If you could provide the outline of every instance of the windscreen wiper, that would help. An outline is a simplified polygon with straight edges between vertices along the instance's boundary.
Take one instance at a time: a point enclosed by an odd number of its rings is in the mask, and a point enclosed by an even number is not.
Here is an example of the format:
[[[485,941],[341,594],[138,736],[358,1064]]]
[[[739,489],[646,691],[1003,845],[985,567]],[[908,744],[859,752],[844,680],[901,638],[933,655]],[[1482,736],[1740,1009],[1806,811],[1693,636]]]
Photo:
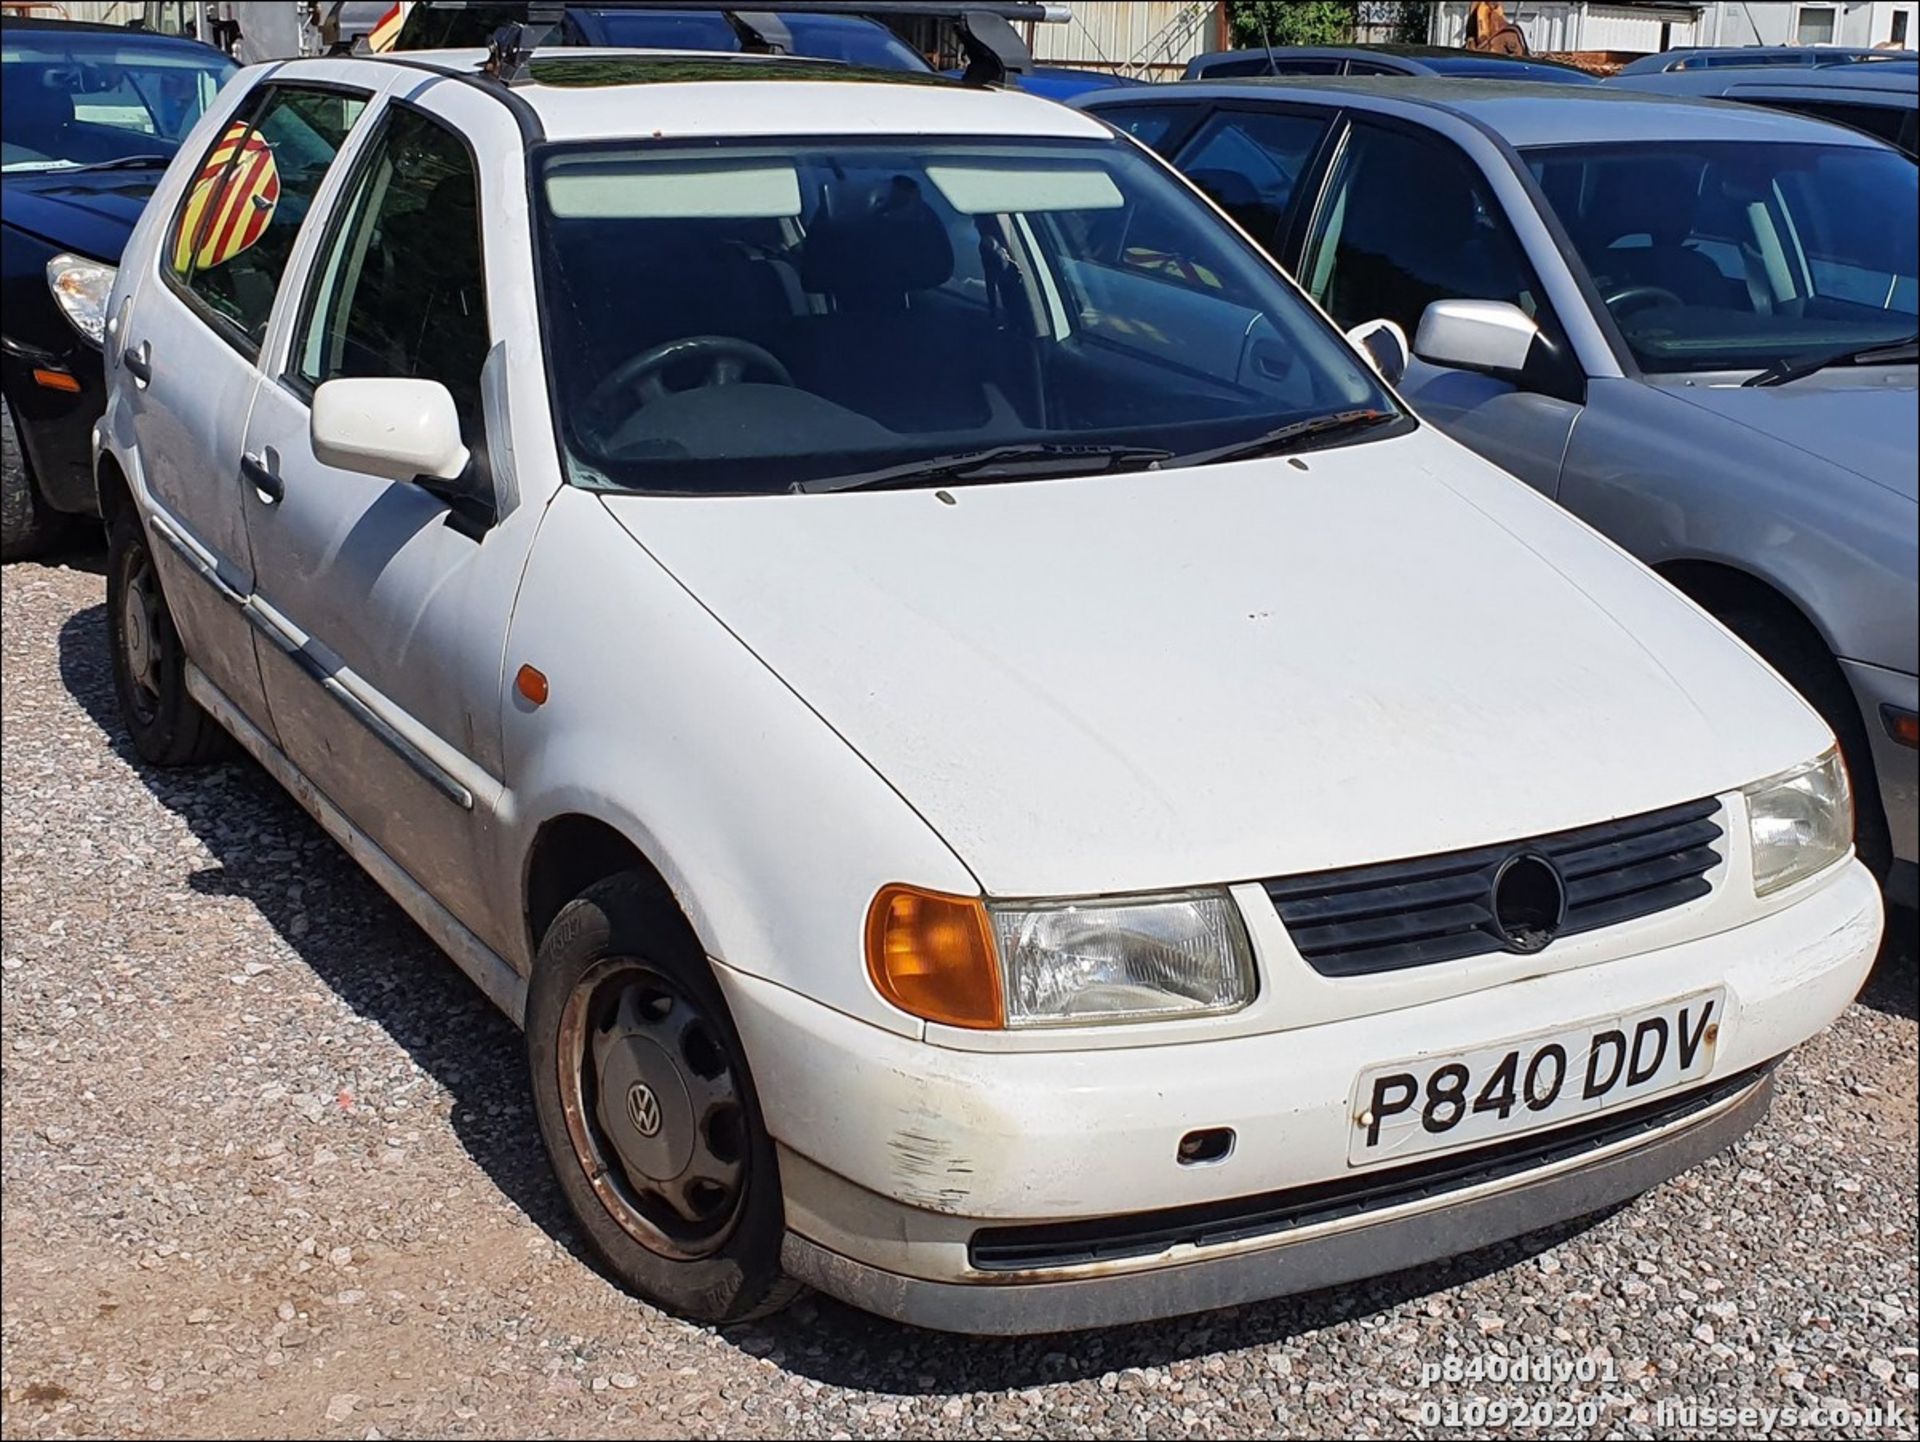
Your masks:
[[[1328,414],[1288,424],[1252,439],[1175,457],[1170,465],[1183,467],[1243,459],[1307,448],[1307,442],[1323,442],[1339,435],[1365,430],[1400,419],[1399,414],[1374,408],[1357,408]]]
[[[71,170],[89,171],[163,167],[171,163],[172,156],[159,154],[139,154],[108,159],[71,167]]]
[[[1171,457],[1172,452],[1160,448],[1126,445],[1048,443],[1044,444],[1010,444],[924,459],[861,474],[823,477],[794,483],[790,489],[797,494],[898,488],[936,480],[981,483],[1046,475],[1065,476],[1145,469]]]
[[[1810,358],[1783,359],[1741,383],[1743,387],[1763,387],[1781,385],[1809,376],[1835,365],[1865,365],[1920,360],[1920,334],[1892,342],[1878,342]]]

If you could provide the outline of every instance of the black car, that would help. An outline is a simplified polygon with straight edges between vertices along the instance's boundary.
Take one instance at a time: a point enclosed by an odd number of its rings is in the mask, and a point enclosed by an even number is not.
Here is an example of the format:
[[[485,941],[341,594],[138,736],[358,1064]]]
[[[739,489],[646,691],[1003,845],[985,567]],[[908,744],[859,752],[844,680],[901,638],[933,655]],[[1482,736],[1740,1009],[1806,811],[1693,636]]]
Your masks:
[[[611,4],[566,6],[559,31],[548,43],[695,51],[739,51],[748,43],[732,18],[716,5],[683,8]],[[794,54],[878,69],[929,72],[927,61],[885,25],[862,15],[774,11]],[[529,19],[534,7],[524,3],[422,4],[411,7],[396,43],[399,50],[433,49],[484,46],[500,25]],[[738,12],[749,24],[763,12],[757,8]]]
[[[72,515],[97,514],[90,462],[91,430],[105,403],[99,344],[116,264],[134,225],[178,146],[236,67],[225,54],[192,40],[113,27],[27,19],[0,20],[0,321],[0,420],[5,448],[0,467],[0,557],[9,560],[43,551],[57,539]]]

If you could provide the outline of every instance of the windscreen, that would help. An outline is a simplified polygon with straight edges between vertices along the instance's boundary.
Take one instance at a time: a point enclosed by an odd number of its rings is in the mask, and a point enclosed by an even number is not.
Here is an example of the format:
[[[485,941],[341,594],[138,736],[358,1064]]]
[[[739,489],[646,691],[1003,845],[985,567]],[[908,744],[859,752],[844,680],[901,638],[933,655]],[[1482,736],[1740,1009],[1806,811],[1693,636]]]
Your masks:
[[[1920,301],[1915,163],[1892,150],[1864,145],[1676,142],[1625,146],[1582,146],[1530,151],[1525,157],[1637,362],[1650,373],[1752,369],[1832,352],[1904,341],[1915,334]]]
[[[141,160],[164,166],[236,66],[212,49],[79,32],[9,28],[0,42],[0,162],[8,172],[68,169]]]
[[[996,447],[1153,447],[1178,455],[1233,444],[1303,420],[1359,408],[1395,413],[1377,380],[1269,263],[1149,157],[1122,141],[915,141],[557,148],[541,155],[536,182],[543,305],[555,399],[576,481],[687,493],[775,492],[806,482]]]

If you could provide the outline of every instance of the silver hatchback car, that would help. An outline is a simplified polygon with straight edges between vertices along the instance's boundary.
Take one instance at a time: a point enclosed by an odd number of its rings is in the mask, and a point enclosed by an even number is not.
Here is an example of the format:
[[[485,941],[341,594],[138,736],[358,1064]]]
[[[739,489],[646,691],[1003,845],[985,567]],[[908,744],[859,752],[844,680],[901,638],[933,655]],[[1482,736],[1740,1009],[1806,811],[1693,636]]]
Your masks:
[[[1840,738],[1861,798],[1859,848],[1899,902],[1915,904],[1920,682],[1916,677],[1916,313],[1920,308],[1915,162],[1880,142],[1832,124],[1723,102],[1637,95],[1616,90],[1432,78],[1170,85],[1079,102],[1170,160],[1293,273],[1343,327],[1394,321],[1388,368],[1422,415],[1559,502],[1664,574],[1743,637],[1819,707]]]

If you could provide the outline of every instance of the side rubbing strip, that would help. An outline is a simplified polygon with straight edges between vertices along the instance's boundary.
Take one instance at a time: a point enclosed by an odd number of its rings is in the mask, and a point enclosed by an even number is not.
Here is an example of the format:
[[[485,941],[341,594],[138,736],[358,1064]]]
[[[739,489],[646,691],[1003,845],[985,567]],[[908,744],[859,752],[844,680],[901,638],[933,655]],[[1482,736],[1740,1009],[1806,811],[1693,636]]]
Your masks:
[[[279,629],[258,607],[248,604],[242,608],[249,622],[337,703],[378,738],[419,775],[464,809],[471,810],[475,802],[471,791],[422,752],[330,674],[305,648]]]
[[[303,646],[279,628],[251,599],[235,590],[220,577],[215,566],[157,512],[151,516],[153,531],[202,579],[224,599],[238,609],[248,622],[307,675],[311,680],[423,778],[464,810],[473,810],[474,797],[470,789],[427,756],[325,670]]]

